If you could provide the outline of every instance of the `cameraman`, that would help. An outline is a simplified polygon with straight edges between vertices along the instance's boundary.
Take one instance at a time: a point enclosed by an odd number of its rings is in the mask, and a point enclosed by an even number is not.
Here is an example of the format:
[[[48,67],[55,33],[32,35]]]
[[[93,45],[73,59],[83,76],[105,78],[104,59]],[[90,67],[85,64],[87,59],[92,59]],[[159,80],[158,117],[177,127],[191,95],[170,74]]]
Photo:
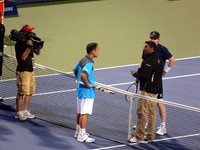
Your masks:
[[[35,92],[36,88],[35,75],[33,70],[34,66],[34,53],[37,55],[41,54],[40,53],[40,49],[42,48],[36,49],[34,46],[33,42],[30,37],[30,39],[27,40],[26,44],[23,43],[19,41],[16,42],[15,47],[15,51],[18,64],[16,70],[16,74],[18,91],[17,93],[16,100],[17,114],[16,112],[15,118],[19,118],[21,120],[25,120],[28,118],[35,118],[35,115],[31,114],[29,110],[28,109],[32,96]],[[31,33],[34,28],[33,28],[28,25],[26,25],[21,28],[20,32],[25,35],[28,33]],[[22,101],[24,101],[23,104],[23,108],[22,105]]]

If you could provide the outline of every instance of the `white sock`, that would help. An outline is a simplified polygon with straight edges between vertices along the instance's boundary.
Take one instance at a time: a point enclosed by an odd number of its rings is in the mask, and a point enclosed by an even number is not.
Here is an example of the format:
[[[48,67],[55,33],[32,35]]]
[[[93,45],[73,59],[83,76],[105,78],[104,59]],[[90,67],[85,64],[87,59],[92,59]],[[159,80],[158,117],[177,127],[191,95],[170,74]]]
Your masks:
[[[82,135],[85,133],[86,133],[86,129],[84,128],[82,129],[81,127],[79,130],[79,134]]]
[[[165,127],[164,128],[166,127],[166,122],[161,122],[161,127]]]
[[[80,125],[78,123],[76,126],[76,132],[79,132],[80,128]]]

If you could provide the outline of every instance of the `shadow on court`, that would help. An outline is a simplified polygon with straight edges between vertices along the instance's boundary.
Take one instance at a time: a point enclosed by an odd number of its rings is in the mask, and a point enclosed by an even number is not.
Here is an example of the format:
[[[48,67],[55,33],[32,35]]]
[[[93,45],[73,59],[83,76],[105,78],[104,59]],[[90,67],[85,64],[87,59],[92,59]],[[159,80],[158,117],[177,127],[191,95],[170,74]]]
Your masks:
[[[0,148],[1,150],[5,149],[22,150],[27,150],[27,148],[30,150],[37,150],[35,149],[42,150],[79,150],[85,150],[98,148],[103,147],[107,147],[115,145],[119,145],[119,143],[113,142],[108,140],[93,136],[96,140],[95,143],[83,143],[77,142],[74,138],[74,132],[76,131],[53,124],[37,119],[32,119],[24,121],[20,121],[20,120],[14,118],[15,110],[14,108],[9,106],[2,103],[0,103],[0,143],[1,147]]]
[[[57,149],[61,150],[68,149],[77,149],[79,148],[73,145],[77,145],[80,147],[79,143],[78,143],[74,140],[70,139],[73,137],[73,132],[75,132],[68,129],[48,123],[37,119],[22,121],[19,120],[14,118],[15,111],[13,108],[0,103],[0,141],[1,149],[15,149],[15,150],[19,149],[21,150],[29,148],[30,149],[44,149],[42,150],[51,149]],[[82,147],[84,148],[82,149],[88,149],[86,148]]]

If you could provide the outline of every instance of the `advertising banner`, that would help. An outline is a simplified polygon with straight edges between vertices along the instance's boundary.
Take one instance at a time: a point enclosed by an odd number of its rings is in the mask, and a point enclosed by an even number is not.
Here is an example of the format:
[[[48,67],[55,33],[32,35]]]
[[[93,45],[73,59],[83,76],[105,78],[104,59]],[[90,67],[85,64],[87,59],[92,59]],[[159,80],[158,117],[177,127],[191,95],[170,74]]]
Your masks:
[[[38,2],[44,2],[57,1],[55,0],[16,0],[14,1],[18,4],[24,4]]]
[[[18,12],[16,2],[12,0],[5,0],[4,5],[4,16],[14,15],[18,15]]]

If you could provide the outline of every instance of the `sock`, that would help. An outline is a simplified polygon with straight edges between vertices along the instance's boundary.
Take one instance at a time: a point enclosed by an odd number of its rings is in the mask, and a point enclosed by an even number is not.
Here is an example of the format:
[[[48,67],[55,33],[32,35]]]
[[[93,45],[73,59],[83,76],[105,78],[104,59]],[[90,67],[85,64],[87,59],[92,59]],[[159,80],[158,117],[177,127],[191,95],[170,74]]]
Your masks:
[[[86,133],[86,129],[84,128],[82,129],[81,127],[79,130],[79,134],[82,135],[85,133]]]
[[[166,122],[161,122],[161,127],[165,127],[164,128],[166,127]]]
[[[76,126],[76,132],[79,132],[80,128],[80,125],[78,123]]]

